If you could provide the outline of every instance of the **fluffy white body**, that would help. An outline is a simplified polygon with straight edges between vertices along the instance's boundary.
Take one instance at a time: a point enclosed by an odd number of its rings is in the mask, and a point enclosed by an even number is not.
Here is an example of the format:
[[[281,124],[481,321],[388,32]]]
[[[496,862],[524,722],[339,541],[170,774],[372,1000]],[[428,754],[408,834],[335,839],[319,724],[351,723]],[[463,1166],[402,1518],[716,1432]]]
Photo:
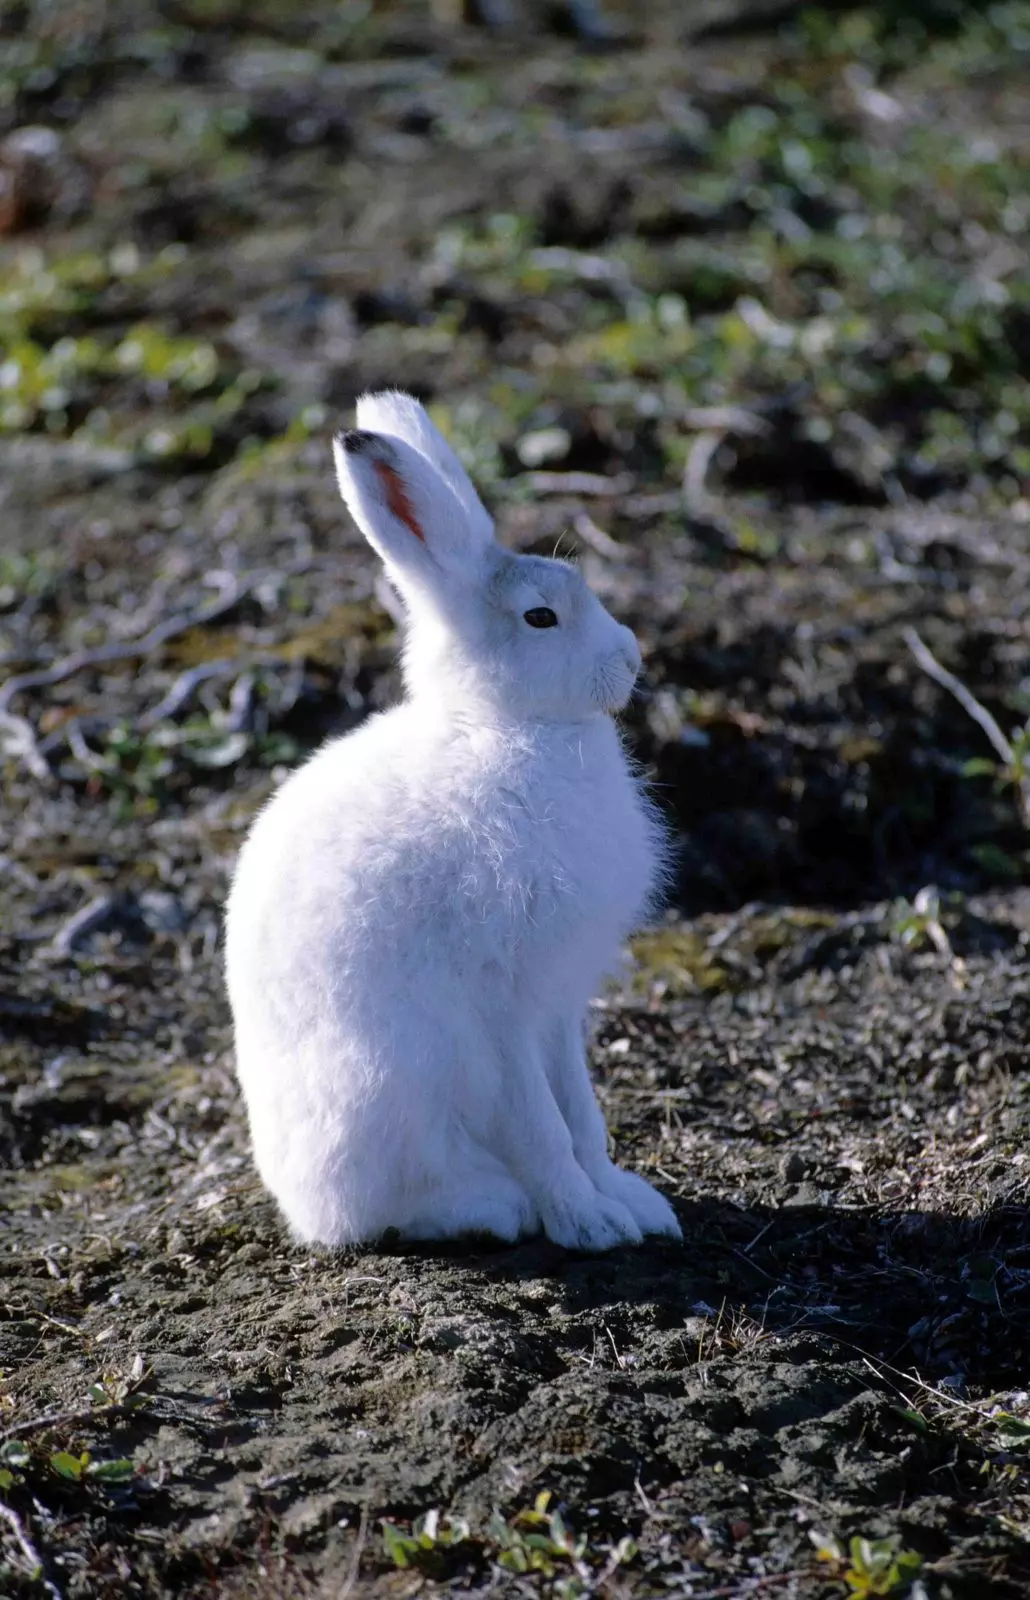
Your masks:
[[[585,1059],[586,1005],[657,886],[664,851],[658,823],[624,755],[611,714],[628,697],[640,662],[635,644],[567,565],[504,552],[461,467],[415,402],[404,395],[368,396],[358,408],[362,430],[337,442],[343,496],[401,592],[409,616],[403,704],[326,746],[286,782],[257,820],[240,856],[228,906],[227,966],[239,1071],[259,1170],[299,1238],[332,1245],[372,1240],[390,1227],[412,1239],[486,1232],[509,1240],[540,1230],[570,1249],[602,1250],[653,1233],[680,1236],[672,1208],[644,1179],[615,1167]]]

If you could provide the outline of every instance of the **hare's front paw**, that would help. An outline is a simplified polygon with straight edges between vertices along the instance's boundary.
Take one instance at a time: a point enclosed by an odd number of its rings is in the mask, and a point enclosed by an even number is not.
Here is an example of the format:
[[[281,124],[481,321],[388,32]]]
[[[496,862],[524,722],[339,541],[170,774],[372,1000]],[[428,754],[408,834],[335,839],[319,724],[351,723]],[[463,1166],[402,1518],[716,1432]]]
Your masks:
[[[602,1252],[624,1244],[641,1242],[643,1233],[628,1208],[616,1200],[604,1197],[595,1190],[590,1197],[559,1197],[540,1207],[544,1231],[549,1239],[568,1249],[590,1252]]]
[[[682,1240],[682,1231],[672,1207],[666,1199],[641,1176],[611,1164],[595,1182],[603,1195],[629,1210],[642,1232],[651,1235],[662,1235],[677,1240]]]
[[[529,1198],[515,1182],[496,1175],[478,1193],[474,1182],[464,1186],[459,1181],[451,1192],[443,1190],[432,1197],[408,1220],[401,1230],[402,1237],[412,1240],[431,1240],[472,1235],[487,1235],[509,1242],[539,1230],[539,1222]]]

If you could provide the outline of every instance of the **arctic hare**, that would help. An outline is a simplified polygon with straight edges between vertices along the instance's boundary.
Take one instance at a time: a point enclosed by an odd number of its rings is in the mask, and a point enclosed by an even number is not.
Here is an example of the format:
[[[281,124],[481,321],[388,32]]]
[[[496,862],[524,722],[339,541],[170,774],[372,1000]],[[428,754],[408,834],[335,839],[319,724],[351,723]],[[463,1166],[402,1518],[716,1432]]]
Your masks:
[[[403,703],[327,744],[287,780],[257,819],[241,852],[227,908],[227,963],[238,1066],[259,1172],[300,1239],[334,1245],[370,1241],[391,1228],[413,1240],[484,1232],[508,1241],[539,1230],[568,1249],[599,1251],[653,1234],[681,1237],[671,1205],[642,1178],[613,1165],[585,1057],[586,1005],[655,888],[664,861],[662,830],[624,755],[612,717],[629,698],[641,663],[635,636],[607,613],[574,568],[563,562],[507,552],[458,459],[413,397],[391,391],[363,397],[356,428],[334,442],[342,498],[401,596],[406,616]]]

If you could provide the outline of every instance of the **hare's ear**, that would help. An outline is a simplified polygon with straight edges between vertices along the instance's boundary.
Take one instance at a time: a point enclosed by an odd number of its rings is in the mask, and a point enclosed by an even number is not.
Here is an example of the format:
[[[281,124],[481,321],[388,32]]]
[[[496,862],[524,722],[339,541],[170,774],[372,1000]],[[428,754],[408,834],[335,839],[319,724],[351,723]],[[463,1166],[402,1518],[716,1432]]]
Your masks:
[[[357,424],[359,429],[393,436],[408,444],[437,469],[463,507],[473,527],[482,527],[486,537],[492,537],[492,522],[464,468],[453,450],[432,422],[421,403],[409,394],[393,390],[362,395],[357,402]]]
[[[427,581],[447,570],[473,576],[493,538],[488,518],[486,530],[471,523],[465,508],[449,484],[425,457],[398,438],[362,429],[338,435],[334,441],[335,461],[341,496],[365,537],[399,580]]]

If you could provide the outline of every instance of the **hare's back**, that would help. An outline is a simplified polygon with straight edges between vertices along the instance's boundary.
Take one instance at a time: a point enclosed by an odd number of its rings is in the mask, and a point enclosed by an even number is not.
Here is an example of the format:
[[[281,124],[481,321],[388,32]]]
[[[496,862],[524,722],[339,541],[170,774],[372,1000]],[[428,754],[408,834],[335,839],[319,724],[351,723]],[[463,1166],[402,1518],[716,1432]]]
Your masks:
[[[418,924],[446,916],[449,903],[460,899],[467,915],[471,898],[498,899],[498,876],[517,875],[518,838],[502,816],[497,826],[491,812],[489,779],[456,741],[442,735],[406,704],[370,720],[346,737],[330,742],[289,777],[256,820],[239,859],[229,904],[229,937],[255,938],[262,927],[273,923],[281,940],[283,921],[288,921],[294,947],[354,936],[366,950],[402,934],[417,936]]]
[[[328,965],[375,979],[404,952],[433,950],[461,968],[542,958],[550,965],[565,950],[580,951],[592,971],[602,971],[644,902],[654,864],[649,821],[609,723],[573,737],[558,729],[518,744],[439,722],[408,702],[327,746],[289,778],[258,820],[243,851],[230,901],[229,958],[237,942],[290,967],[291,981]]]
[[[259,879],[267,897],[276,888],[289,887],[294,901],[309,891],[339,890],[336,875],[364,864],[374,869],[382,845],[400,840],[419,823],[409,815],[412,805],[412,763],[418,762],[417,731],[403,706],[370,719],[355,730],[322,746],[306,763],[291,773],[255,820],[240,857],[235,878],[234,893],[250,878]]]

